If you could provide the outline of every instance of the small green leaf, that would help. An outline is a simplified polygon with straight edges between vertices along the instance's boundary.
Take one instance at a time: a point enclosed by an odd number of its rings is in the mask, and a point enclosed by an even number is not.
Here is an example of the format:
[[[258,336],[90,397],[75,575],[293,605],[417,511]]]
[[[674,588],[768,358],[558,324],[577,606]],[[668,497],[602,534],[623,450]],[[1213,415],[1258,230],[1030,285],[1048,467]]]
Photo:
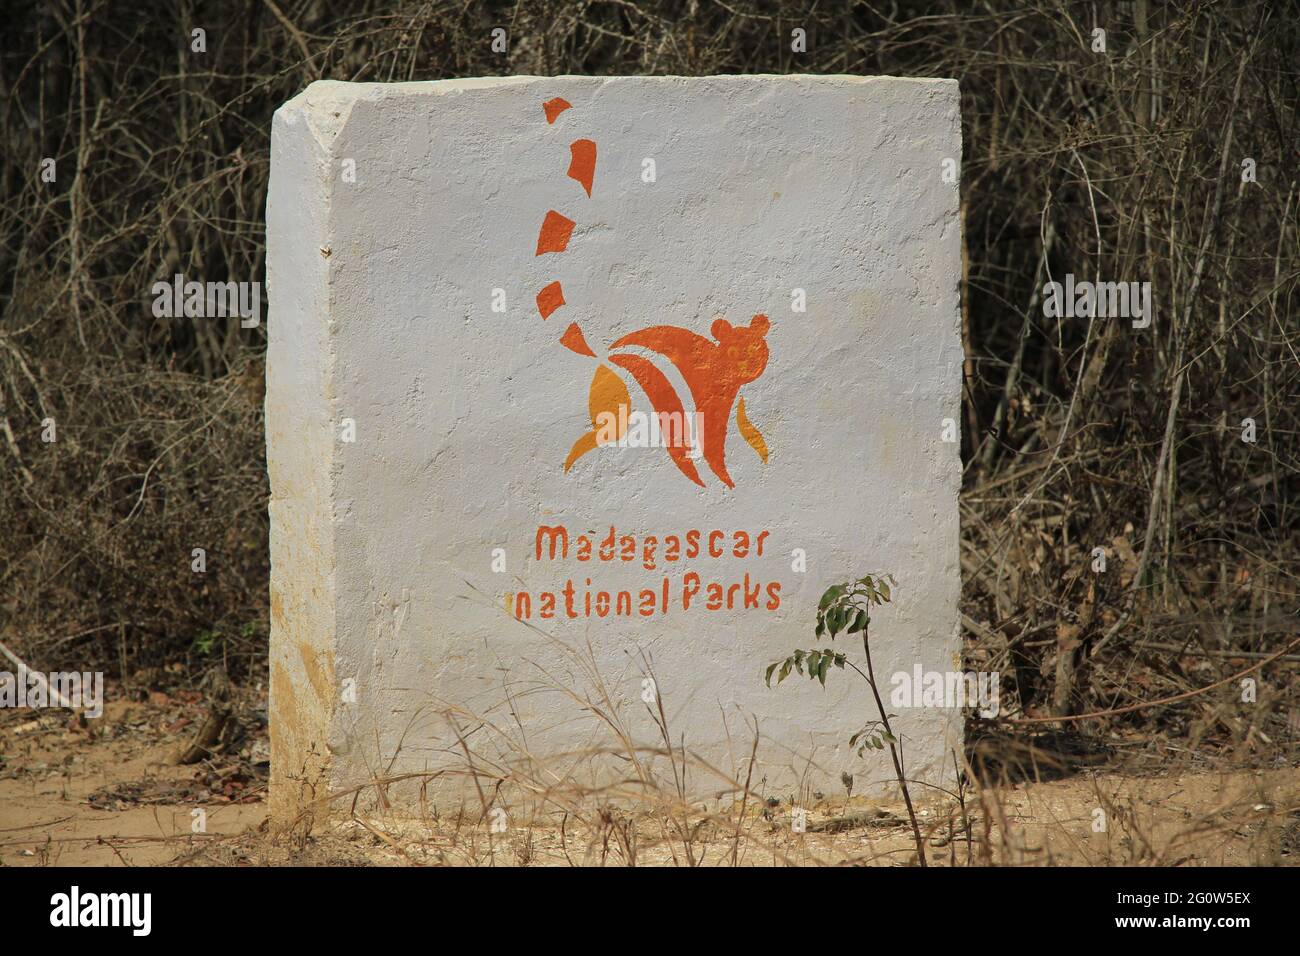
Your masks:
[[[819,611],[824,611],[836,600],[843,595],[846,589],[843,584],[832,586],[825,591],[819,602]]]

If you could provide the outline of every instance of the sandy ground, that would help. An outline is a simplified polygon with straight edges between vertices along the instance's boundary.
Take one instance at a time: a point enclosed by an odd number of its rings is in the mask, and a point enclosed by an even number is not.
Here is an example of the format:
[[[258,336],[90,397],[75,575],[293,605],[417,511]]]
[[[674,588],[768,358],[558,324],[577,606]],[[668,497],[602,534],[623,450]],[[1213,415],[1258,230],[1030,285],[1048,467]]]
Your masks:
[[[915,859],[915,844],[903,804],[831,797],[807,806],[803,832],[796,832],[790,805],[783,802],[694,814],[683,824],[667,814],[593,807],[563,817],[551,812],[520,813],[503,831],[478,806],[436,809],[424,821],[356,814],[336,826],[277,836],[265,825],[265,737],[255,734],[231,755],[184,767],[172,759],[202,718],[205,707],[197,694],[172,696],[155,692],[142,702],[109,704],[101,719],[82,724],[67,711],[0,711],[0,865],[266,865],[287,864],[400,865],[421,864],[486,865],[907,865]],[[965,793],[965,806],[948,798],[927,803],[920,815],[929,861],[938,865],[1295,865],[1300,862],[1300,767],[1282,766],[1269,769],[1146,773],[1091,767],[1052,781],[1020,782]]]
[[[198,702],[154,694],[148,703],[108,703],[101,718],[80,723],[66,710],[0,712],[0,862],[4,865],[141,865],[167,863],[188,849],[223,835],[238,834],[262,823],[265,807],[255,787],[227,788],[219,765],[177,766],[172,759],[203,706]]]

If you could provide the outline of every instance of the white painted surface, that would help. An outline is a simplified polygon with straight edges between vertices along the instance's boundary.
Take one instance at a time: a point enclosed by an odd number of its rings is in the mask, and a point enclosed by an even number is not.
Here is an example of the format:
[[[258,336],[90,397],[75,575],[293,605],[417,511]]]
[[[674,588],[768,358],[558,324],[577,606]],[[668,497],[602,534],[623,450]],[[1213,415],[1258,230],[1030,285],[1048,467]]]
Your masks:
[[[961,156],[956,81],[845,77],[761,76],[705,78],[518,78],[388,85],[317,82],[276,113],[268,210],[270,294],[267,415],[272,494],[273,805],[282,815],[322,773],[333,789],[362,782],[379,769],[398,772],[464,764],[442,712],[452,705],[524,734],[534,755],[610,744],[609,734],[555,685],[592,695],[586,676],[557,644],[590,651],[639,741],[660,743],[640,698],[646,661],[651,662],[674,734],[728,768],[747,758],[755,717],[764,736],[756,779],[785,794],[814,758],[809,785],[837,793],[842,769],[856,774],[859,792],[892,777],[887,752],[858,759],[845,742],[873,714],[865,684],[837,671],[824,690],[802,678],[768,690],[762,670],[796,647],[810,647],[817,598],[828,585],[871,571],[894,573],[897,601],[874,615],[872,643],[883,691],[893,671],[954,670],[958,648],[958,444],[941,442],[943,418],[958,419],[960,379],[958,187],[942,182],[942,159]],[[663,449],[599,448],[562,470],[570,445],[589,427],[587,390],[598,361],[562,348],[558,338],[575,321],[600,358],[619,336],[665,323],[706,335],[719,315],[738,327],[767,314],[768,366],[739,393],[771,452],[765,465],[729,422],[726,455],[734,490],[699,463],[704,489],[686,479]],[[534,560],[538,524],[662,537],[689,530],[768,531],[763,557],[683,560],[648,571],[639,563]],[[667,574],[673,607],[651,616],[538,620],[537,592],[592,578],[594,590],[658,588]],[[938,780],[961,728],[957,711],[930,708],[899,713],[910,776]],[[730,585],[745,578],[780,584],[779,609],[720,611],[680,606],[683,573]],[[534,255],[542,218],[552,208],[577,223],[564,253]],[[598,144],[592,197],[567,176],[570,143],[584,137]],[[505,595],[523,589],[534,595],[531,627],[506,616]],[[557,279],[568,303],[543,322],[533,296]],[[548,124],[541,104],[557,96],[573,105]],[[807,550],[807,573],[791,571],[792,549]],[[791,312],[793,288],[806,289],[807,313]],[[624,372],[635,409],[648,407],[639,386]],[[492,549],[505,549],[508,572],[492,573]],[[342,419],[355,420],[356,442],[339,441]],[[475,742],[491,753],[509,753],[481,731]],[[505,289],[507,312],[492,312],[493,288]],[[679,394],[690,392],[677,370],[661,361]],[[643,159],[655,159],[657,182],[642,182]],[[356,183],[342,176],[347,159],[355,160]],[[351,678],[357,702],[340,699]]]

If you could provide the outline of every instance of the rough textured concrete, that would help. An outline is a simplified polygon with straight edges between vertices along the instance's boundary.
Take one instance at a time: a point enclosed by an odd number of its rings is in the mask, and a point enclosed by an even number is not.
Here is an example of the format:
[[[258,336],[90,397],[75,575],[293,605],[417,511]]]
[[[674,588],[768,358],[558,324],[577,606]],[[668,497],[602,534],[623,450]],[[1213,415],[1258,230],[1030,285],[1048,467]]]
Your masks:
[[[767,690],[764,665],[812,642],[816,600],[828,585],[873,570],[896,575],[896,601],[873,618],[877,672],[955,669],[958,652],[958,444],[941,441],[944,418],[958,419],[960,379],[958,187],[941,179],[943,159],[960,157],[957,83],[886,78],[761,76],[704,78],[517,78],[388,85],[317,82],[275,114],[268,210],[268,450],[272,487],[272,812],[283,821],[309,796],[365,782],[373,774],[465,765],[447,710],[467,729],[484,716],[539,755],[611,743],[596,721],[557,687],[595,694],[569,647],[591,655],[638,741],[660,742],[640,697],[651,666],[674,734],[729,769],[749,755],[751,717],[764,733],[756,779],[784,793],[798,778],[831,792],[846,769],[866,787],[889,779],[888,754],[857,758],[845,741],[871,714],[864,685],[839,671],[824,690],[803,680]],[[662,447],[581,447],[597,410],[670,410],[705,412],[698,456]],[[961,716],[952,708],[900,712],[910,776],[939,780]],[[569,557],[536,556],[539,525],[567,528]],[[472,745],[507,762],[510,746],[481,730]],[[724,556],[708,555],[712,530],[726,532]],[[599,543],[615,528],[614,560],[601,560]],[[690,530],[702,531],[700,556],[686,557]],[[623,535],[635,535],[636,559],[622,560]],[[722,609],[709,609],[710,583],[721,585]],[[589,562],[577,553],[584,531],[594,540]],[[806,312],[792,311],[793,289],[805,290]],[[561,590],[573,579],[573,617]],[[750,535],[742,557],[734,533]]]

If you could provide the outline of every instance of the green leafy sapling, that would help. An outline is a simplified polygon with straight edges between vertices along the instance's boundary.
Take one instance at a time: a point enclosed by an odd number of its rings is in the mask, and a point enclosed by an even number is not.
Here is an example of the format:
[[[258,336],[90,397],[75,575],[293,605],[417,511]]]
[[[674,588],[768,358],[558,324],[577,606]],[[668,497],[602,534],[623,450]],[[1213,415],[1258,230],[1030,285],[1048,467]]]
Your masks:
[[[865,661],[865,671],[848,658],[847,654],[828,647],[797,649],[789,656],[768,666],[764,677],[769,688],[775,674],[779,686],[793,671],[825,685],[827,673],[831,667],[854,670],[868,683],[873,695],[878,718],[870,721],[849,739],[849,746],[856,748],[860,757],[867,749],[882,750],[888,747],[910,819],[920,866],[927,866],[923,840],[910,796],[901,751],[901,743],[894,733],[886,711],[875,678],[868,635],[871,608],[890,601],[895,582],[891,575],[867,575],[854,581],[830,586],[822,596],[818,606],[815,637],[818,641],[827,636],[831,642],[840,634],[861,634]]]

